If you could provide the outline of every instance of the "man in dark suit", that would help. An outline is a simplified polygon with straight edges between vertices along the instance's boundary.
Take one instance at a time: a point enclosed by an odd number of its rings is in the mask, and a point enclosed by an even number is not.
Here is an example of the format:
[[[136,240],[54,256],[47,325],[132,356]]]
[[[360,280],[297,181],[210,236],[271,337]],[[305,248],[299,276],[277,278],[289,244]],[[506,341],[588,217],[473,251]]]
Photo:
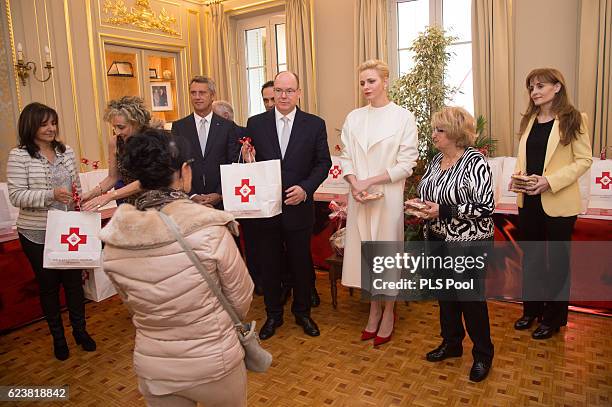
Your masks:
[[[230,163],[235,160],[239,152],[239,147],[236,134],[235,124],[219,116],[212,111],[212,104],[214,100],[216,87],[212,79],[196,75],[190,82],[190,98],[195,112],[173,123],[172,134],[189,139],[195,161],[192,166],[192,200],[201,204],[210,205],[222,210],[222,195],[220,173],[220,165]]]
[[[311,288],[315,279],[310,250],[310,243],[314,219],[314,193],[326,177],[331,166],[325,122],[319,117],[303,112],[296,107],[301,94],[298,77],[290,72],[280,72],[274,80],[275,108],[250,118],[247,124],[247,133],[252,139],[253,148],[250,153],[243,147],[248,162],[254,159],[261,161],[281,159],[281,170],[283,189],[283,201],[282,214],[271,218],[254,220],[248,233],[256,234],[257,259],[263,272],[264,299],[266,307],[267,319],[260,332],[260,339],[267,339],[274,335],[275,329],[283,324],[283,306],[281,302],[281,275],[283,247],[286,251],[289,265],[295,280],[292,309],[297,324],[302,326],[307,335],[316,336],[320,334],[319,328],[310,316],[311,302]]]

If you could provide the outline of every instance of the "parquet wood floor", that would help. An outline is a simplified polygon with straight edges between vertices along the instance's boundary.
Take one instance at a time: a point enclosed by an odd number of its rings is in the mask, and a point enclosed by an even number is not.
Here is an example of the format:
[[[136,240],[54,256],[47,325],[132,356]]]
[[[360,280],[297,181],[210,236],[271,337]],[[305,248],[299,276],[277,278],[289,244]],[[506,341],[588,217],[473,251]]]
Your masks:
[[[399,319],[391,342],[375,350],[370,342],[360,342],[359,336],[367,317],[368,303],[360,303],[358,292],[351,298],[346,289],[340,288],[338,310],[332,309],[327,274],[318,273],[317,283],[323,303],[311,313],[323,332],[319,338],[308,338],[286,312],[285,322],[274,337],[263,343],[274,355],[274,364],[267,374],[249,373],[248,401],[250,406],[533,406],[612,406],[612,318],[571,313],[568,326],[552,339],[545,341],[531,340],[529,332],[514,331],[511,324],[520,314],[520,305],[497,302],[489,302],[492,334],[496,353],[493,368],[488,379],[480,383],[469,382],[467,376],[472,363],[470,339],[464,340],[464,356],[435,364],[425,361],[424,354],[440,343],[437,305],[433,302],[398,304]],[[43,405],[106,406],[144,406],[132,370],[133,328],[127,312],[118,297],[98,303],[87,303],[88,329],[98,343],[98,351],[90,354],[77,348],[69,334],[70,358],[62,363],[52,357],[51,341],[45,322],[38,322],[0,338],[0,385],[70,385],[70,401],[66,403],[48,402]],[[249,316],[261,326],[265,316],[262,297],[256,297]],[[38,405],[30,402],[0,404],[21,406]]]

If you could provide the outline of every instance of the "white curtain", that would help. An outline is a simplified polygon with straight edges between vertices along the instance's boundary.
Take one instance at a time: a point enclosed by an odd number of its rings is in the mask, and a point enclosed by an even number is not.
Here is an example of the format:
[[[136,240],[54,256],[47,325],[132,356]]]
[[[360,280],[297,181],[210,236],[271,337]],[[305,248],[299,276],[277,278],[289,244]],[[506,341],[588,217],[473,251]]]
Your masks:
[[[612,57],[612,0],[582,0],[580,7],[580,28],[578,65],[577,108],[588,114],[588,126],[593,136],[592,140],[593,152],[597,157],[604,148],[608,147],[607,156],[612,158],[612,152],[609,135],[612,131],[612,114],[611,95],[612,79],[611,75]]]
[[[497,156],[513,156],[516,136],[513,129],[514,110],[513,106],[514,96],[514,51],[512,26],[512,1],[506,0],[472,0],[473,76],[475,114],[484,116],[487,122],[486,132],[493,138],[497,140]]]
[[[316,89],[316,81],[314,65],[313,30],[311,4],[311,0],[286,0],[286,31],[287,53],[287,64],[288,70],[297,74],[300,80],[300,86],[302,90],[302,96],[300,102],[300,108],[305,111],[316,115],[318,111]]]

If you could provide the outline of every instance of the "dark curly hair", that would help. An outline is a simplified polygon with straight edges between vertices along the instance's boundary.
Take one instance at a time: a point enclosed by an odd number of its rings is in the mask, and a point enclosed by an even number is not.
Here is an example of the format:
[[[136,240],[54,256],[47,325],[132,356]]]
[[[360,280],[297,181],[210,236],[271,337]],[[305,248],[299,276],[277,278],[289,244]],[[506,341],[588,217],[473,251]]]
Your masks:
[[[65,145],[57,139],[57,134],[59,133],[58,118],[57,112],[52,108],[41,103],[33,102],[24,107],[21,113],[18,121],[19,143],[19,147],[26,149],[31,157],[35,158],[39,150],[39,146],[35,143],[35,139],[38,129],[49,120],[56,122],[56,137],[51,143],[51,146],[64,154],[66,149]]]
[[[191,155],[188,142],[185,138],[172,135],[166,131],[155,129],[148,129],[143,132],[130,137],[126,142],[124,154],[121,161],[122,165],[131,176],[140,181],[143,188],[151,190],[167,188],[172,184],[174,172],[179,171],[183,164],[191,159]]]

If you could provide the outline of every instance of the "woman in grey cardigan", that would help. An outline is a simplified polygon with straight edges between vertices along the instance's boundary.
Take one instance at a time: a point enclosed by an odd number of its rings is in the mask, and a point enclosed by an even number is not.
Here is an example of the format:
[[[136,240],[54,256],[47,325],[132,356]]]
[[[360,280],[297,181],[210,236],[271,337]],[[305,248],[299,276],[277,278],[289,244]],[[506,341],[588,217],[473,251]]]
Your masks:
[[[70,354],[65,337],[60,309],[59,288],[63,285],[74,338],[86,351],[94,351],[97,345],[85,329],[85,316],[84,297],[80,270],[52,269],[43,268],[43,258],[47,212],[52,208],[66,211],[73,209],[72,184],[76,185],[80,194],[80,185],[75,156],[73,150],[58,140],[58,115],[54,109],[39,103],[31,103],[24,108],[19,119],[19,146],[11,150],[8,161],[7,174],[9,197],[12,204],[20,208],[17,223],[17,229],[22,248],[32,267],[40,288],[40,303],[52,336],[55,357],[60,360],[66,360]]]

